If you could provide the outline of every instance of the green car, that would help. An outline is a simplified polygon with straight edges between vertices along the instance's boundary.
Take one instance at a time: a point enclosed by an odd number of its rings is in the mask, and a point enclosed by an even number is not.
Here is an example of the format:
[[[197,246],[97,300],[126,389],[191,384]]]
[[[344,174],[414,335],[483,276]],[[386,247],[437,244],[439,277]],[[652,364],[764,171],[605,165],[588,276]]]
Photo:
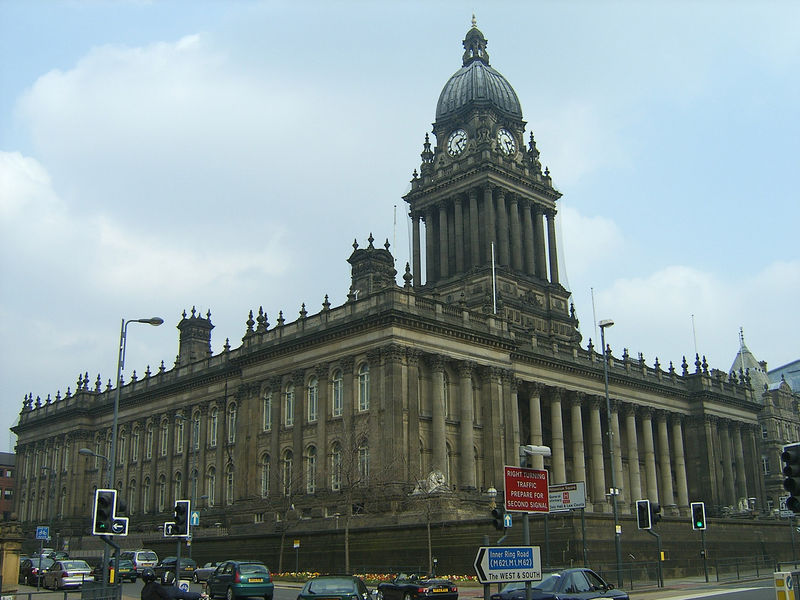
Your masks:
[[[206,592],[210,598],[223,597],[227,600],[233,600],[240,598],[260,596],[266,600],[272,600],[274,588],[270,573],[266,566],[261,561],[233,560],[222,562],[209,577],[206,583]]]
[[[364,582],[359,577],[344,575],[330,575],[317,577],[306,582],[296,600],[369,600],[369,591]]]

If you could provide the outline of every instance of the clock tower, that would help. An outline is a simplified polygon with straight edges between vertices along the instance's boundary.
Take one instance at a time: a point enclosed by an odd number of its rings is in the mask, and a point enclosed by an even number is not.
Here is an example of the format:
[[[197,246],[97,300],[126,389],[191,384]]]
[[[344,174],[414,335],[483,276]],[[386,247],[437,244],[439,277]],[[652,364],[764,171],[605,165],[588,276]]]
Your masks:
[[[426,133],[419,171],[414,171],[410,192],[403,197],[409,205],[413,228],[412,282],[417,292],[433,294],[445,301],[464,302],[469,309],[498,313],[514,328],[532,334],[532,340],[579,342],[578,322],[569,301],[570,293],[559,282],[555,214],[560,193],[554,188],[548,169],[543,170],[532,131],[526,140],[526,126],[517,94],[503,75],[490,66],[487,41],[474,20],[463,41],[462,67],[445,83],[437,104],[432,140]]]

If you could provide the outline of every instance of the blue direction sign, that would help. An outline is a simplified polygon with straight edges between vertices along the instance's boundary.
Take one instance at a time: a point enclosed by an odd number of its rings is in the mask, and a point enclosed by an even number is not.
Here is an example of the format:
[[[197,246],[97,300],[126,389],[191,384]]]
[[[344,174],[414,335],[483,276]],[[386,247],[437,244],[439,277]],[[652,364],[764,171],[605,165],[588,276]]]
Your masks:
[[[512,517],[511,513],[505,513],[503,517],[504,521],[504,527],[507,529],[512,527]]]
[[[41,540],[50,540],[49,533],[49,526],[37,526],[36,531],[36,539]]]
[[[190,521],[190,525],[194,527],[199,526],[200,522],[200,520],[199,511],[193,511],[191,512]]]
[[[480,547],[474,563],[474,567],[480,583],[487,583],[521,581],[538,581],[542,580],[541,567],[541,555],[539,546],[511,547],[502,546],[500,547]]]

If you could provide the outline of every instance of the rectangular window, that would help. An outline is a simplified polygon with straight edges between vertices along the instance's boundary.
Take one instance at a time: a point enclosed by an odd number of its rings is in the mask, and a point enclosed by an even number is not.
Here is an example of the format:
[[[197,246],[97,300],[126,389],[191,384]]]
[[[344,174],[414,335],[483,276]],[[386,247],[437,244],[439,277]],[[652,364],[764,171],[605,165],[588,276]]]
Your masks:
[[[317,420],[318,404],[318,387],[315,380],[308,388],[308,422],[314,422]]]
[[[762,431],[762,439],[768,439],[768,431],[766,426],[764,425],[763,424],[761,429]]]
[[[332,400],[332,416],[337,417],[342,416],[343,410],[343,382],[341,377],[341,373],[337,373],[333,379]]]
[[[271,394],[267,394],[264,398],[263,405],[263,430],[267,431],[271,430],[271,420],[272,402],[272,398]]]
[[[768,457],[764,456],[762,456],[762,468],[764,475],[769,475],[770,473],[769,461]]]

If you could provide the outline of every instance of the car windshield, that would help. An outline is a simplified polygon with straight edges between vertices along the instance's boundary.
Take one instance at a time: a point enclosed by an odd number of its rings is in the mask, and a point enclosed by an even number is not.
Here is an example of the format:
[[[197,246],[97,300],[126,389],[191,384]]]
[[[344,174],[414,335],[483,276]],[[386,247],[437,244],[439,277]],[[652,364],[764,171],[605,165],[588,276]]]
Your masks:
[[[305,593],[312,594],[346,594],[357,593],[355,587],[355,583],[352,579],[346,578],[320,578],[309,581],[306,586]]]
[[[265,565],[257,563],[243,563],[239,565],[239,569],[240,573],[245,574],[268,573]]]
[[[138,558],[141,561],[157,561],[157,556],[154,552],[150,551],[148,552],[140,552]]]
[[[32,563],[33,567],[38,568],[41,560],[41,565],[42,569],[50,567],[55,561],[53,559],[45,557],[40,558],[42,559],[36,558],[32,558]]]
[[[531,586],[534,588],[543,591],[554,591],[559,582],[561,578],[561,573],[545,573],[541,582]],[[522,585],[524,586],[524,582]]]

